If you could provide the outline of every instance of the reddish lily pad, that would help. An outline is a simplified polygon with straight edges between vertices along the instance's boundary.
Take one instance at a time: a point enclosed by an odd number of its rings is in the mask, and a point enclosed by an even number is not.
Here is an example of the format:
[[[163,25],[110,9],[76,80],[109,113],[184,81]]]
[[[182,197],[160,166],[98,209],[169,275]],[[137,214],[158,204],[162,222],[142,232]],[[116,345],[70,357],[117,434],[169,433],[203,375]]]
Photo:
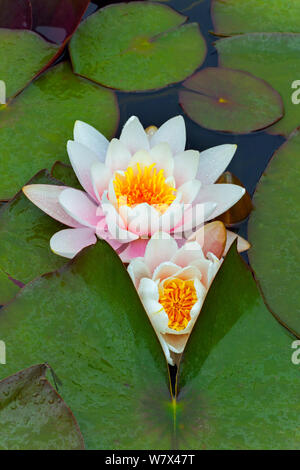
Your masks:
[[[238,133],[247,133],[268,127],[281,118],[283,114],[283,104],[279,95],[268,83],[245,72],[217,67],[202,70],[184,82],[184,88],[180,91],[179,98],[181,105],[189,117],[203,127],[214,130]]]
[[[0,28],[23,29],[31,29],[32,23],[32,19],[31,4],[30,0],[0,0]]]
[[[84,449],[84,442],[78,425],[71,411],[47,380],[46,373],[49,369],[48,364],[38,364],[21,371],[5,379],[0,382],[0,418],[1,422],[0,435],[0,450],[75,450]]]
[[[292,100],[292,95],[294,91],[292,85],[299,75],[300,65],[300,34],[270,33],[250,33],[239,36],[218,40],[215,45],[219,54],[219,62],[221,66],[234,68],[248,72],[258,77],[267,81],[273,88],[279,92],[283,100],[285,113],[283,118],[277,123],[267,130],[269,133],[287,136],[300,124],[299,111],[299,106],[295,105]]]
[[[254,209],[249,221],[249,237],[252,247],[249,253],[250,260],[266,301],[269,307],[276,317],[300,338],[300,302],[299,289],[300,267],[300,247],[299,243],[300,221],[299,203],[300,197],[300,187],[299,183],[300,173],[300,131],[296,130],[290,137],[275,153],[258,185],[253,199]]]
[[[291,32],[300,33],[300,2],[297,0],[277,0],[273,1],[267,0],[212,0],[212,15],[214,26],[214,31],[216,34],[229,36],[230,35],[251,32]]]
[[[35,31],[43,35],[47,39],[58,44],[65,44],[77,27],[90,2],[89,0],[30,0],[32,7],[32,26]]]
[[[0,199],[8,200],[38,171],[42,168],[51,168],[56,159],[69,163],[66,148],[67,140],[72,139],[74,123],[77,119],[84,121],[94,126],[110,139],[114,133],[118,122],[119,112],[115,94],[112,92],[73,74],[67,63],[61,63],[53,68],[33,82],[15,99],[0,111],[1,145],[0,176]]]
[[[89,17],[79,26],[70,43],[70,52],[74,71],[79,74],[109,87],[127,91],[156,89],[184,79],[203,63],[206,53],[206,44],[199,30],[198,24],[194,23],[184,24],[187,18],[166,5],[149,2],[129,2],[105,7]]]

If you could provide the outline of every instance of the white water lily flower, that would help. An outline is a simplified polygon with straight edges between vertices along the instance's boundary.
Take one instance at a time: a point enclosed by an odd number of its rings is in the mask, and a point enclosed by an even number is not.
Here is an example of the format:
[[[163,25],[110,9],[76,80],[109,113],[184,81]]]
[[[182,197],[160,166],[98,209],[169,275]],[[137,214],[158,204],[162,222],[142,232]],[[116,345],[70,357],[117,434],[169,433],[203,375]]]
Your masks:
[[[213,252],[204,253],[200,244],[196,241],[187,241],[180,249],[173,237],[166,233],[157,233],[152,236],[146,248],[144,257],[138,257],[131,261],[128,267],[128,271],[134,283],[149,318],[160,341],[168,363],[173,364],[171,352],[179,354],[183,352],[187,340],[201,309],[208,290],[222,262]],[[224,240],[223,250],[226,245]]]
[[[182,116],[175,117],[164,123],[160,128],[149,133],[145,131],[138,118],[133,116],[125,123],[119,139],[115,138],[109,142],[100,132],[84,122],[76,121],[74,129],[74,140],[68,141],[67,148],[71,164],[83,190],[53,185],[28,185],[22,189],[29,199],[46,213],[69,227],[55,234],[50,241],[51,249],[59,255],[72,258],[83,248],[96,242],[96,236],[104,239],[119,252],[123,261],[128,262],[136,256],[143,256],[149,237],[159,230],[167,232],[176,237],[188,236],[194,228],[221,214],[235,204],[243,195],[245,190],[239,186],[231,184],[213,184],[229,164],[236,150],[236,145],[225,144],[207,150],[201,153],[194,150],[185,150],[186,140],[185,122]]]

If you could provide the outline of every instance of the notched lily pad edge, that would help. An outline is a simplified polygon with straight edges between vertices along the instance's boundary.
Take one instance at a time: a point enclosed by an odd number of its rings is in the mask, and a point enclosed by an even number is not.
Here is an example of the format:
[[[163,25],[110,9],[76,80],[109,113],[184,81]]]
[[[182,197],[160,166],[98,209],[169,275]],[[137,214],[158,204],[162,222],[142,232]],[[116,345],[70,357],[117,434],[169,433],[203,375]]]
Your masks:
[[[189,115],[189,113],[185,110],[182,102],[181,93],[182,91],[186,91],[191,93],[195,93],[196,95],[207,96],[197,91],[185,87],[184,83],[197,74],[201,72],[201,70],[195,72],[190,76],[185,79],[182,83],[182,89],[180,89],[178,94],[179,98],[179,104],[185,115],[194,122],[201,127],[208,130],[225,134],[246,135],[253,134],[257,132],[264,131],[278,122],[285,116],[285,113],[283,100],[279,92],[272,87],[269,82],[243,70],[237,69],[233,69],[219,65],[211,68],[226,70],[235,71],[248,76],[257,80],[261,82],[275,94],[279,105],[281,109],[281,115],[275,120],[266,126],[253,130],[249,132],[245,132],[222,130],[218,130],[201,125]]]

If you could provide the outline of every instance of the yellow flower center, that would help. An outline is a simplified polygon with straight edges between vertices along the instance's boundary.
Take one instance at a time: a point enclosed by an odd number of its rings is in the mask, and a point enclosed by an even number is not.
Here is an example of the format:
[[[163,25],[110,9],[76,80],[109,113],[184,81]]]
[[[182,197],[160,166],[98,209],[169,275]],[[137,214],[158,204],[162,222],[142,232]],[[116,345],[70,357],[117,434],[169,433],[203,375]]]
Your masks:
[[[151,165],[142,167],[138,162],[136,167],[128,167],[124,175],[117,174],[113,183],[116,196],[119,205],[135,206],[142,203],[147,203],[152,206],[156,206],[155,208],[162,213],[166,211],[170,204],[174,201],[176,189],[168,185],[164,176],[164,170],[157,171],[155,167],[155,162]]]
[[[167,314],[169,319],[168,327],[177,331],[185,329],[191,319],[190,312],[193,306],[197,301],[197,295],[193,280],[183,280],[176,278],[165,281],[160,291],[159,301]]]

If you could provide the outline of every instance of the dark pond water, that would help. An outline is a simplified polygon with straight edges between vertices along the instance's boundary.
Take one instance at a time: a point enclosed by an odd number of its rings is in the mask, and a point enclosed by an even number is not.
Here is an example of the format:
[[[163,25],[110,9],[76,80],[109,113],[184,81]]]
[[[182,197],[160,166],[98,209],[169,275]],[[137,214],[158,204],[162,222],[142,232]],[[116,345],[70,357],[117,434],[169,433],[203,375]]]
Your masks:
[[[181,84],[176,84],[157,92],[135,93],[117,93],[120,107],[120,126],[119,131],[130,115],[137,115],[145,127],[149,125],[154,124],[158,126],[171,117],[180,114],[184,116],[187,128],[187,148],[202,150],[214,146],[226,143],[233,143],[239,145],[236,154],[228,169],[239,178],[248,191],[252,195],[259,180],[275,150],[282,144],[285,138],[269,135],[261,130],[247,135],[239,135],[210,131],[201,127],[188,118],[183,112],[178,102],[178,94]],[[174,8],[182,14],[188,17],[188,22],[198,22],[207,43],[208,51],[206,59],[201,68],[218,66],[218,58],[214,43],[217,39],[211,32],[213,27],[210,11],[210,0],[170,0],[163,3]],[[100,0],[91,3],[86,13],[85,17],[106,5],[120,2],[104,2]],[[242,236],[247,236],[247,221],[236,229]]]

